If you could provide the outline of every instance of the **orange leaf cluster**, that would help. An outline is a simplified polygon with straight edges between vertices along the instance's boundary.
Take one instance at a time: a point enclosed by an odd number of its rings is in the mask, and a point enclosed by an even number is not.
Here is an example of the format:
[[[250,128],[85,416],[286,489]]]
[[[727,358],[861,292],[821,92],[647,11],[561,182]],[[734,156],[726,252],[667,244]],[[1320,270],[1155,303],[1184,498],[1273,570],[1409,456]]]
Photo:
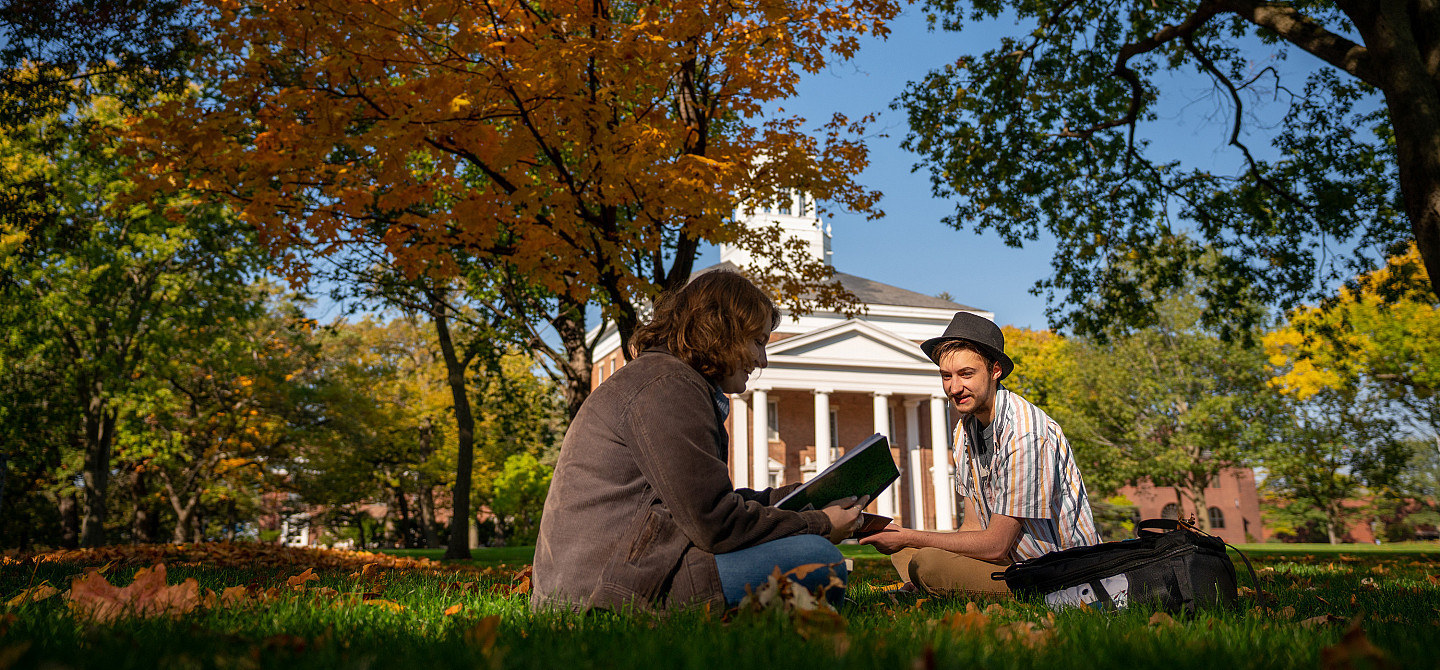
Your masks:
[[[68,597],[70,608],[76,615],[100,622],[107,622],[124,616],[151,617],[164,615],[177,616],[190,612],[201,605],[201,595],[198,583],[193,577],[173,586],[167,584],[165,567],[163,563],[150,568],[143,568],[138,571],[133,582],[126,587],[115,587],[97,570],[90,570],[82,577],[74,578]]]
[[[646,291],[650,276],[631,267],[636,256],[661,255],[678,240],[728,242],[745,233],[730,223],[738,201],[773,202],[797,189],[874,216],[879,195],[852,180],[867,165],[858,125],[840,116],[809,132],[801,118],[764,114],[766,106],[795,94],[801,69],[814,72],[853,55],[863,35],[882,34],[900,6],[895,0],[663,0],[613,12],[602,4],[555,0],[499,0],[483,3],[413,0],[374,4],[279,0],[256,12],[237,12],[227,0],[207,0],[214,10],[215,57],[200,64],[201,76],[218,83],[217,98],[176,100],[135,123],[135,138],[157,189],[173,178],[189,187],[231,196],[242,218],[256,226],[264,243],[286,254],[291,276],[303,276],[313,257],[343,252],[350,244],[383,250],[407,273],[455,274],[459,255],[500,260],[545,289],[585,302],[595,290],[626,298]]]

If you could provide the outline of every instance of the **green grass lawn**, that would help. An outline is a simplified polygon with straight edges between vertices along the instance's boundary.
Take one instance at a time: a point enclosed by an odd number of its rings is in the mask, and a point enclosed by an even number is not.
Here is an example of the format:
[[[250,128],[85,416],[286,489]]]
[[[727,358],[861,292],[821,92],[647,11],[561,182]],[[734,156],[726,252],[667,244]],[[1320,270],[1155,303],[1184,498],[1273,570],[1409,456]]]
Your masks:
[[[0,614],[0,668],[236,668],[669,668],[1075,668],[1322,668],[1322,650],[1340,643],[1348,622],[1358,617],[1365,638],[1385,657],[1381,665],[1325,666],[1434,668],[1440,625],[1440,554],[1434,546],[1320,548],[1261,545],[1246,548],[1274,600],[1263,608],[1250,596],[1237,608],[1168,621],[1142,609],[1111,615],[1073,610],[1053,615],[1035,602],[1006,602],[984,614],[963,614],[989,605],[961,600],[893,600],[873,588],[895,580],[887,560],[867,548],[845,546],[857,569],[842,617],[807,616],[774,609],[759,612],[630,616],[530,614],[527,595],[516,594],[517,572],[530,558],[529,548],[480,549],[472,562],[437,564],[415,561],[436,555],[422,551],[398,552],[408,563],[363,574],[359,565],[384,558],[350,553],[318,566],[302,557],[246,560],[244,550],[219,560],[172,550],[165,554],[171,586],[193,576],[203,591],[249,586],[237,602],[215,602],[181,615],[97,622],[71,610],[60,594],[39,602],[7,605]],[[129,584],[147,556],[125,561],[123,555],[36,562],[0,561],[0,602],[7,602],[28,587],[46,582],[66,590],[88,565],[110,564],[104,576],[115,586]],[[1366,649],[1353,635],[1330,656]],[[294,586],[286,583],[312,566],[319,577]],[[1338,623],[1303,623],[1330,614]]]

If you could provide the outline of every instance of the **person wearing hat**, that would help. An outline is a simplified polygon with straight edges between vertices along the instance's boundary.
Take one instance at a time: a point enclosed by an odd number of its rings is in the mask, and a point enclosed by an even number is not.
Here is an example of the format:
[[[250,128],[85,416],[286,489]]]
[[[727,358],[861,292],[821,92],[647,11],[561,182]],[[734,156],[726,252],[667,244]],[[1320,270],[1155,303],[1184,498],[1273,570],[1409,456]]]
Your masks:
[[[964,519],[960,529],[950,533],[891,527],[860,540],[889,555],[906,586],[933,596],[967,593],[1008,594],[1004,581],[992,579],[992,574],[1011,562],[1035,558],[1048,552],[1100,543],[1085,488],[1071,448],[1057,422],[1040,409],[999,383],[1014,370],[1014,363],[1004,352],[1004,334],[991,320],[971,313],[957,313],[942,336],[925,341],[920,347],[938,367],[945,393],[961,416],[954,435],[956,495],[965,502]]]

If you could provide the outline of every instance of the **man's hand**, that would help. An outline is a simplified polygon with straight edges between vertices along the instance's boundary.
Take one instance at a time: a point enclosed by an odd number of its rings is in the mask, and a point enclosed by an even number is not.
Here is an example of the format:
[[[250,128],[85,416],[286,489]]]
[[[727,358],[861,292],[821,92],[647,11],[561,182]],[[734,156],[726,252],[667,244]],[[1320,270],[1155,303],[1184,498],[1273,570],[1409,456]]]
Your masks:
[[[837,544],[851,536],[859,527],[861,523],[861,515],[865,506],[869,501],[869,496],[863,496],[859,498],[851,497],[831,502],[821,510],[829,519],[833,527],[827,538],[833,543]]]
[[[892,523],[884,529],[860,539],[860,544],[872,546],[883,554],[889,555],[908,547],[905,541],[905,529],[897,524]]]

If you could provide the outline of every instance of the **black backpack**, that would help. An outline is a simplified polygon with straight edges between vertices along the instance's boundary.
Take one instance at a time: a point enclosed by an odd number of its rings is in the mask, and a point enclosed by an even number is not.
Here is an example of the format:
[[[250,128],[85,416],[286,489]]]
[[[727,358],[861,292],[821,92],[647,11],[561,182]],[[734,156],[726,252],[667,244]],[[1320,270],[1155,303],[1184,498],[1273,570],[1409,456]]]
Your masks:
[[[1014,564],[991,577],[1004,580],[1015,595],[1043,597],[1054,610],[1069,606],[1082,606],[1116,611],[1134,605],[1149,605],[1172,611],[1193,612],[1196,608],[1233,605],[1237,598],[1236,570],[1226,552],[1227,543],[1184,522],[1156,518],[1138,523],[1137,538],[1054,552]],[[1239,554],[1254,578],[1254,572],[1243,553]]]

